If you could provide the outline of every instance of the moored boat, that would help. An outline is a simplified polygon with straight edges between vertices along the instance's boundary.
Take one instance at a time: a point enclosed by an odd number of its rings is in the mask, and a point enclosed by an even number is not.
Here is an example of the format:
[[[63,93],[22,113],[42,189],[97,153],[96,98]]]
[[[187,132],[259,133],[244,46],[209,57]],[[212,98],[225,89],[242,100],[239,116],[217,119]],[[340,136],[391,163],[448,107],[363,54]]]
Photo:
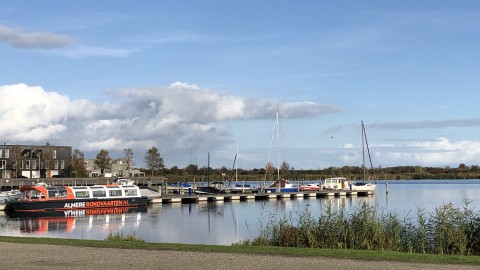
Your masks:
[[[5,210],[13,212],[38,212],[61,211],[89,209],[96,209],[120,207],[136,207],[148,205],[148,197],[141,195],[139,188],[135,185],[106,185],[84,186],[47,186],[35,185],[33,186],[25,186],[20,189],[21,194],[18,200],[8,202]]]
[[[366,182],[352,182],[349,187],[351,189],[349,190],[358,191],[370,191],[374,192],[376,188],[376,184],[374,184]]]
[[[249,184],[241,183],[237,183],[232,187],[230,187],[226,190],[230,191],[228,192],[234,194],[245,193],[257,193],[261,190]]]
[[[332,190],[339,190],[348,189],[349,185],[349,183],[345,177],[335,177],[331,178],[328,178],[324,179],[322,183],[322,187],[323,189]]]
[[[278,180],[269,186],[270,187],[265,188],[265,192],[269,193],[282,192],[298,192],[299,188],[299,187],[292,183],[288,180],[282,180],[278,181]],[[278,192],[277,189],[277,188],[279,188]]]
[[[319,183],[310,183],[308,184],[307,184],[300,186],[300,190],[303,191],[319,191],[320,189],[321,184]]]
[[[8,191],[1,191],[0,194],[0,203],[8,202],[9,201],[18,199],[20,195],[20,191],[18,190],[12,190]]]

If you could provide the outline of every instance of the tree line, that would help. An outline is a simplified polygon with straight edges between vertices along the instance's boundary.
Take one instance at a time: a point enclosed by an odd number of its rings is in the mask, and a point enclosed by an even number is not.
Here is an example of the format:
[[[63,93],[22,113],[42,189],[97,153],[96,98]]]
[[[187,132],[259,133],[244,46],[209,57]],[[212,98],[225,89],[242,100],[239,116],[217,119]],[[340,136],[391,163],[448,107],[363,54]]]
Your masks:
[[[200,181],[210,180],[214,181],[223,180],[234,180],[247,181],[252,180],[259,181],[263,180],[268,181],[272,181],[277,179],[279,174],[281,179],[300,180],[318,180],[333,177],[345,177],[351,180],[398,180],[403,179],[407,180],[412,179],[480,179],[480,167],[476,165],[467,166],[464,162],[456,167],[434,167],[412,166],[402,166],[367,168],[360,166],[356,166],[330,167],[322,169],[296,169],[292,167],[285,161],[280,164],[279,170],[270,162],[261,168],[245,169],[240,169],[235,170],[223,166],[220,168],[214,168],[205,166],[201,167],[195,164],[190,164],[182,169],[175,165],[167,169],[164,165],[164,161],[158,148],[152,147],[145,152],[144,157],[145,168],[139,168],[145,175],[155,177],[160,176],[176,182],[183,181],[191,181],[195,180]],[[88,173],[85,167],[84,154],[80,149],[73,150],[71,166],[71,177],[87,177]],[[94,163],[100,169],[102,174],[111,166],[112,159],[107,149],[101,149],[96,156]],[[133,149],[127,148],[122,151],[127,170],[131,169],[134,165],[133,158]]]

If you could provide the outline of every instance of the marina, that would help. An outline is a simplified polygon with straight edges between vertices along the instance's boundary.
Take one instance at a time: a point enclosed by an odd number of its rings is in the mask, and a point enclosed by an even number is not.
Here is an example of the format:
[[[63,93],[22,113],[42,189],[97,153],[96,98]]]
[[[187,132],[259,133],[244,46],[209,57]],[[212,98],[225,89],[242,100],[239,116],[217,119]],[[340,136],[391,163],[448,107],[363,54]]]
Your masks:
[[[286,216],[294,223],[306,210],[315,218],[329,206],[335,211],[342,209],[355,209],[365,203],[382,211],[392,212],[401,217],[414,216],[419,206],[426,211],[432,211],[450,201],[455,207],[463,207],[465,197],[471,200],[470,207],[480,210],[480,180],[412,180],[388,181],[388,194],[386,194],[387,181],[378,181],[375,194],[367,196],[346,192],[327,192],[335,195],[324,196],[316,192],[303,192],[279,194],[263,199],[252,194],[245,194],[244,200],[236,194],[208,195],[191,195],[200,198],[198,202],[182,202],[182,198],[189,198],[188,194],[163,194],[161,203],[150,203],[146,208],[129,210],[113,208],[90,212],[84,211],[66,212],[75,216],[65,216],[13,217],[0,213],[0,235],[71,238],[104,240],[110,233],[132,234],[149,242],[181,243],[227,245],[255,237],[268,225],[270,219]],[[141,188],[142,195],[153,199],[158,193]],[[233,200],[225,199],[231,196]]]
[[[366,191],[344,190],[300,191],[294,192],[284,192],[254,193],[208,194],[195,194],[191,191],[183,190],[178,193],[171,193],[163,194],[146,188],[138,189],[139,195],[135,197],[147,198],[146,202],[141,204],[174,204],[178,203],[183,204],[208,202],[229,201],[246,201],[251,200],[256,201],[286,199],[315,198],[336,197],[347,196],[351,197],[360,196],[370,196],[375,193],[371,190]],[[102,185],[90,187],[86,186],[80,186],[68,187],[70,190],[70,198],[66,198],[70,204],[75,203],[75,198],[72,191],[79,193],[88,193],[89,190],[93,189],[97,191],[100,187],[102,190],[108,187]],[[31,190],[29,196],[35,196],[31,194],[32,190],[39,194],[42,192],[48,194],[47,188],[40,186],[30,186],[21,188],[24,190]],[[57,200],[60,211],[71,209],[65,209],[65,200]],[[0,210],[5,210],[7,203],[0,203]],[[119,186],[115,189],[118,192],[124,189],[123,186]],[[48,187],[52,190],[58,191],[58,188]],[[17,207],[17,201],[10,203]],[[120,205],[112,204],[112,208]],[[115,190],[111,186],[108,190]],[[38,201],[33,201],[33,203],[38,204]],[[110,200],[115,199],[110,197]]]
[[[151,195],[150,203],[160,203],[164,204],[173,203],[197,203],[204,202],[227,201],[243,201],[252,200],[256,201],[263,200],[289,199],[310,198],[321,198],[333,196],[333,197],[348,196],[369,196],[374,194],[373,191],[363,191],[337,190],[329,190],[327,191],[308,191],[290,192],[268,193],[231,194],[201,195],[169,195],[162,197]]]

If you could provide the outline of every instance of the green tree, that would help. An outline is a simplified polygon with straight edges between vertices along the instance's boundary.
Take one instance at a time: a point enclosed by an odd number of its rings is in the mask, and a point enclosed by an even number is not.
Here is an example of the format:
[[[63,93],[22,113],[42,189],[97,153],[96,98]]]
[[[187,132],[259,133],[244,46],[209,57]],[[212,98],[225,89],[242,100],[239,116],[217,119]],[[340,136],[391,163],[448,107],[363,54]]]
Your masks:
[[[191,164],[187,166],[184,170],[189,175],[197,175],[198,173],[198,165]]]
[[[164,163],[163,159],[160,154],[159,150],[155,147],[153,147],[148,150],[147,151],[144,157],[144,160],[147,167],[151,172],[152,176],[154,176],[155,172],[164,168]]]
[[[111,159],[107,150],[103,149],[101,149],[99,153],[98,153],[94,162],[100,169],[101,170],[101,174],[103,175],[105,170],[109,167],[111,163]]]
[[[72,169],[75,174],[75,177],[83,177],[87,175],[87,172],[85,168],[84,159],[84,154],[81,150],[77,149],[76,148],[72,154],[71,163],[71,165]]]

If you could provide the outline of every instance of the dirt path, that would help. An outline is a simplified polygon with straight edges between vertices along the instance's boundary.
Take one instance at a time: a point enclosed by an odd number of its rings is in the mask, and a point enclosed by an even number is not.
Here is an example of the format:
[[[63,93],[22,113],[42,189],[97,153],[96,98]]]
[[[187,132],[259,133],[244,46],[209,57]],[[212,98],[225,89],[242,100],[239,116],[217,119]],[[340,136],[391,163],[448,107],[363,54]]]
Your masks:
[[[151,269],[246,269],[276,270],[281,269],[376,269],[424,269],[441,270],[453,269],[457,270],[480,269],[477,266],[420,264],[412,263],[359,261],[318,257],[295,257],[260,255],[211,253],[180,251],[131,250],[104,248],[82,247],[8,243],[0,243],[0,253],[1,269],[69,269],[73,270],[80,269],[84,270],[97,269],[140,269],[144,270]]]

